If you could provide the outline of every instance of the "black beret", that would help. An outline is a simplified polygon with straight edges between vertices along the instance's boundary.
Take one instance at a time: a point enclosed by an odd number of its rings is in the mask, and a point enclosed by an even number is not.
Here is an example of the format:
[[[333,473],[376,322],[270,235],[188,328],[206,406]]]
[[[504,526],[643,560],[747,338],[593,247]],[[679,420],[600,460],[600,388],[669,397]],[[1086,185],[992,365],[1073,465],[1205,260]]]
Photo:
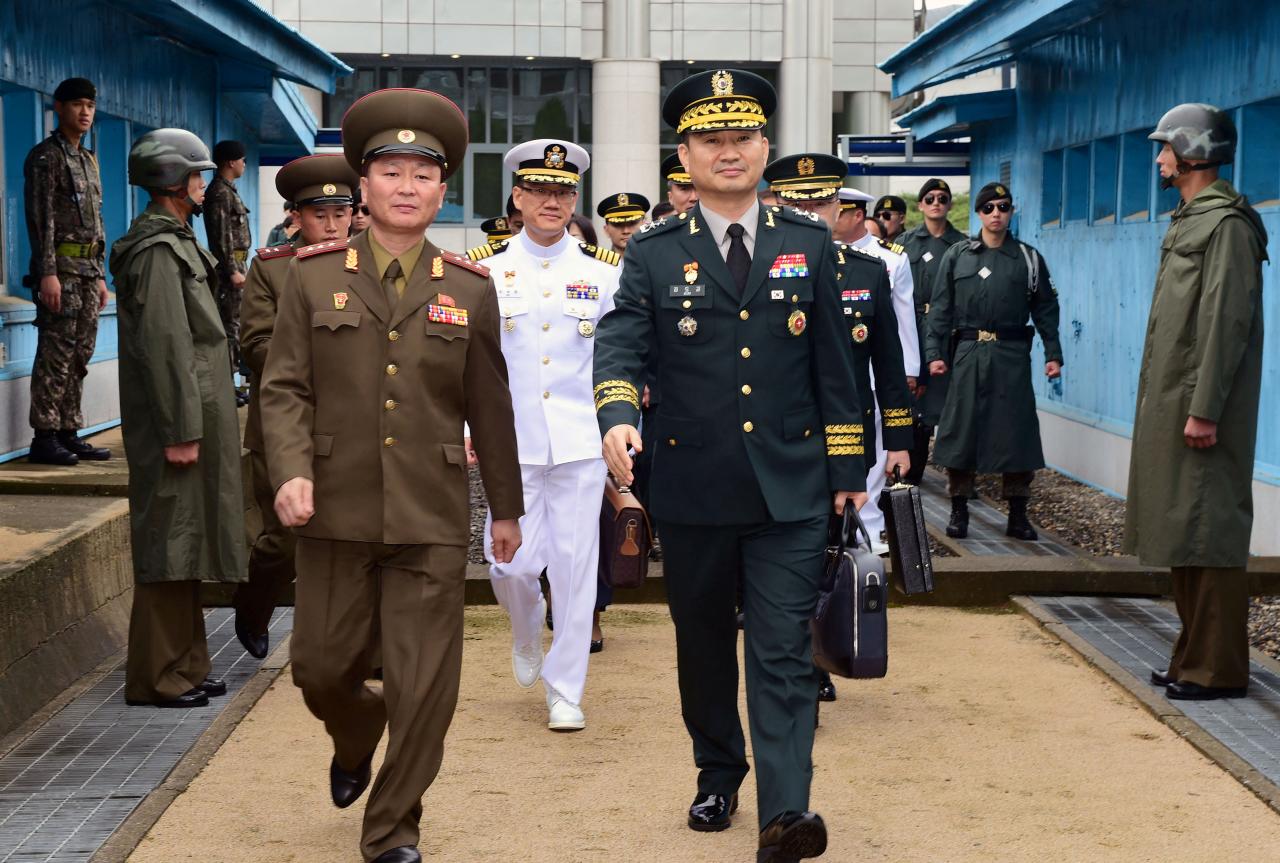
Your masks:
[[[952,193],[948,183],[944,180],[937,178],[929,178],[922,186],[917,197],[922,200],[926,195],[935,190],[945,192],[949,197]]]
[[[975,211],[980,210],[985,204],[994,200],[1005,199],[1009,199],[1012,203],[1012,195],[1008,187],[1000,183],[993,183],[995,182],[984,185],[974,199],[974,207]]]
[[[241,142],[234,140],[223,140],[215,144],[212,154],[212,160],[220,166],[228,162],[246,157],[246,149]]]
[[[905,200],[900,197],[892,195],[884,195],[879,199],[873,211],[877,213],[886,210],[905,215],[906,213],[906,207]]]
[[[76,77],[67,79],[61,82],[55,90],[53,97],[55,101],[63,102],[84,99],[96,100],[96,87],[92,82],[85,78]]]

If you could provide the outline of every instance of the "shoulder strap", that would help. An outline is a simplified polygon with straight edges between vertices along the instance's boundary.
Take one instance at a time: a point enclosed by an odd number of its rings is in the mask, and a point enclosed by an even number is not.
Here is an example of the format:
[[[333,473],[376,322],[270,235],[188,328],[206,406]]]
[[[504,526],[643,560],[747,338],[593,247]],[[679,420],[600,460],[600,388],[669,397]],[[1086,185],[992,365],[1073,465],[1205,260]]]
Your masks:
[[[1026,263],[1028,274],[1028,297],[1035,295],[1038,290],[1039,284],[1039,268],[1038,266],[1039,258],[1038,254],[1033,251],[1029,251],[1029,247],[1024,243],[1019,243],[1019,247]]]

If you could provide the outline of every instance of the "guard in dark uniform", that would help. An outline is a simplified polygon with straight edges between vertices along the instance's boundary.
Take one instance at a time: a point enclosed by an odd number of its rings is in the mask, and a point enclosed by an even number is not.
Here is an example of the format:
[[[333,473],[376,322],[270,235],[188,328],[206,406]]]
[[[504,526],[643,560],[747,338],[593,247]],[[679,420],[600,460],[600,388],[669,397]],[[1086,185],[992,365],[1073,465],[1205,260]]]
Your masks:
[[[814,216],[759,205],[755,192],[769,153],[761,130],[777,102],[772,86],[761,77],[739,70],[717,70],[692,76],[673,88],[663,106],[664,119],[682,137],[679,153],[701,197],[694,209],[636,235],[626,257],[615,308],[599,325],[595,357],[595,398],[607,463],[622,482],[633,479],[629,447],[639,448],[640,383],[653,357],[664,398],[654,416],[657,439],[649,501],[664,547],[669,604],[675,624],[682,710],[699,770],[697,794],[689,812],[689,827],[706,832],[727,829],[748,764],[737,704],[735,585],[741,575],[744,587],[747,700],[757,784],[760,859],[780,863],[821,855],[827,844],[822,817],[808,810],[817,674],[813,665],[808,622],[816,606],[829,514],[865,500],[863,418],[839,293],[830,231]]]
[[[1046,377],[1058,378],[1064,360],[1058,334],[1059,304],[1046,262],[1036,249],[1008,235],[1013,206],[1010,190],[999,182],[984,185],[974,200],[983,225],[980,235],[945,252],[936,277],[927,322],[928,337],[926,352],[931,376],[953,371],[934,449],[934,463],[947,468],[952,510],[946,534],[959,538],[967,537],[968,505],[976,473],[1003,473],[1003,495],[1009,503],[1008,536],[1030,541],[1038,538],[1025,513],[1035,470],[1045,467],[1031,379],[1030,342],[1036,330],[1044,341]]]
[[[921,354],[921,369],[928,368],[923,356],[926,341],[925,317],[929,309],[933,281],[945,252],[952,246],[967,239],[966,235],[953,227],[948,218],[952,203],[952,194],[947,181],[932,177],[924,183],[919,192],[918,205],[924,217],[922,224],[903,233],[899,239],[909,259],[913,280],[916,321]],[[916,426],[911,456],[912,466],[907,481],[919,485],[928,459],[929,443],[944,406],[949,375],[930,376],[922,374],[916,393]]]
[[[620,255],[624,253],[630,239],[644,221],[650,205],[648,199],[639,193],[620,192],[601,199],[596,212],[604,221],[604,229],[611,242],[612,250]]]
[[[902,197],[894,195],[884,195],[877,202],[873,212],[874,218],[881,226],[883,233],[882,239],[888,242],[897,243],[899,235],[903,232],[906,218],[906,202]]]

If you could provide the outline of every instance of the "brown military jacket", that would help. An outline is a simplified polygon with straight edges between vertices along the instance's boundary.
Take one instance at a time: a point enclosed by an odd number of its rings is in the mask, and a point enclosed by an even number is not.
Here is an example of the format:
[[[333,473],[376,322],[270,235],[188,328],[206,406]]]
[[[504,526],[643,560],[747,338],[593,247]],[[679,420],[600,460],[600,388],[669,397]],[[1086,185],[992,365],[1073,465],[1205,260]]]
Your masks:
[[[266,452],[261,427],[260,393],[262,377],[275,324],[278,301],[288,275],[290,262],[294,256],[297,246],[290,244],[258,249],[246,277],[241,304],[240,344],[243,357],[251,372],[252,377],[243,446],[255,452]]]
[[[32,250],[29,273],[34,281],[47,275],[73,274],[91,278],[104,278],[105,237],[101,213],[102,189],[98,163],[94,153],[83,147],[73,147],[60,132],[56,130],[29,152],[24,164],[24,188],[27,229]]]
[[[309,538],[399,544],[469,544],[469,495],[463,427],[468,422],[493,518],[513,519],[523,515],[523,497],[507,371],[501,350],[496,292],[485,268],[427,243],[394,310],[388,308],[366,232],[346,241],[334,241],[301,248],[293,260],[279,305],[264,376],[261,407],[267,459],[273,488],[297,476],[314,480],[315,516],[296,533]]]
[[[248,265],[248,252],[252,246],[249,223],[249,211],[240,198],[234,184],[225,180],[220,176],[215,176],[209,184],[203,204],[203,211],[210,250],[218,261],[220,279],[225,282],[232,273],[246,273]]]

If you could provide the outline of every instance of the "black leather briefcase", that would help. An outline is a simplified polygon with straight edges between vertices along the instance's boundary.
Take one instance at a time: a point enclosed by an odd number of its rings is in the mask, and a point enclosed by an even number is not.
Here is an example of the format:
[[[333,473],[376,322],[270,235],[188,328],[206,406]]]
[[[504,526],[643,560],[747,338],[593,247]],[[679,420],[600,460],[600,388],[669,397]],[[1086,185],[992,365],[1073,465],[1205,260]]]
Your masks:
[[[903,483],[899,472],[895,471],[895,484],[882,490],[878,503],[884,516],[886,537],[889,545],[893,571],[898,575],[904,592],[909,595],[932,592],[934,588],[932,564],[925,519],[918,487]]]
[[[851,505],[842,517],[833,517],[830,523],[828,545],[818,603],[811,625],[814,663],[820,668],[832,674],[848,678],[883,678],[887,672],[887,635],[886,590],[883,562],[870,548],[870,537]]]

